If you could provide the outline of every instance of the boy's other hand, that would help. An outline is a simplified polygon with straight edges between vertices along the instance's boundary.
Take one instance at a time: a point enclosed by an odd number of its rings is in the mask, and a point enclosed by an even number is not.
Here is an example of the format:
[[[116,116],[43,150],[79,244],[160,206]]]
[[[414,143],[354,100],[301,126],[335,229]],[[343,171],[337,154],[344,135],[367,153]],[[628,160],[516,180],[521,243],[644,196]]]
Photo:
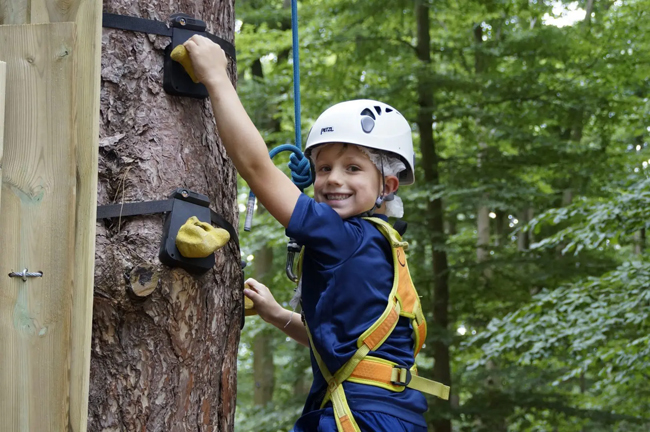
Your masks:
[[[210,91],[210,86],[215,83],[225,77],[228,82],[227,71],[228,60],[225,53],[221,47],[204,36],[194,35],[183,44],[187,50],[190,56],[195,74],[198,80],[206,86]]]
[[[274,298],[270,290],[266,286],[251,278],[250,278],[245,281],[244,294],[253,301],[255,309],[260,317],[265,321],[269,322],[279,315],[283,308],[277,302]]]

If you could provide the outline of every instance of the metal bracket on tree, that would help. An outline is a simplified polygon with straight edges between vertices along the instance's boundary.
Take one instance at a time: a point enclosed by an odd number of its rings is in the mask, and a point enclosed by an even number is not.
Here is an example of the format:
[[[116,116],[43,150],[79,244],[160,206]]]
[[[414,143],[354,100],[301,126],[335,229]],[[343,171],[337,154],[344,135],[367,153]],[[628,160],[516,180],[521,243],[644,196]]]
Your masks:
[[[164,225],[159,254],[159,258],[162,263],[171,267],[180,267],[193,274],[203,274],[215,265],[215,257],[214,253],[205,258],[187,258],[182,256],[176,246],[176,237],[180,228],[190,217],[195,216],[201,221],[216,224],[230,233],[230,240],[238,244],[237,232],[229,222],[209,208],[210,201],[207,196],[185,189],[179,188],[173,192],[168,200],[117,204],[98,206],[97,211],[97,219],[108,219],[131,216],[161,213],[168,213]]]
[[[234,45],[227,41],[206,31],[206,22],[181,13],[170,15],[169,27],[165,22],[129,16],[107,13],[103,13],[103,27],[153,34],[171,37],[171,43],[165,48],[163,88],[166,92],[173,95],[203,99],[208,96],[207,90],[203,84],[193,82],[180,64],[172,60],[170,56],[172,49],[182,44],[196,34],[204,36],[221,46],[225,52],[232,60],[236,62],[236,53]]]

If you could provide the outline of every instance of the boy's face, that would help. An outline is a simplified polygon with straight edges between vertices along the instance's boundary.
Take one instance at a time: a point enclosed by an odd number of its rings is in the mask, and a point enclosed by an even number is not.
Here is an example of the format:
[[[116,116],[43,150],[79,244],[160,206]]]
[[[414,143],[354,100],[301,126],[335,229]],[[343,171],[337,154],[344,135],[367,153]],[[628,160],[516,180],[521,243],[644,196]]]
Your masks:
[[[373,208],[381,190],[381,174],[365,153],[356,146],[335,143],[322,145],[318,150],[314,163],[315,167],[314,196],[316,201],[328,204],[344,219],[360,214]]]

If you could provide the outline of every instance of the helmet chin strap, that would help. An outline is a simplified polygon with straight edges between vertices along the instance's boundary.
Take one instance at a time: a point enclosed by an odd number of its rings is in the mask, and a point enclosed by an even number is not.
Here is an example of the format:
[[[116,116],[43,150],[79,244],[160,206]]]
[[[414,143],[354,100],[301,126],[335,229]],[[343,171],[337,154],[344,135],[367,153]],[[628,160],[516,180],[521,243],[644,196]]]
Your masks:
[[[387,194],[389,195],[384,194],[385,186],[386,186],[385,181],[384,168],[383,159],[383,155],[380,156],[381,164],[382,186],[382,191],[378,196],[373,207],[367,211],[360,214],[359,217],[372,217],[376,209],[380,208],[384,201],[390,201],[394,199],[394,193]]]

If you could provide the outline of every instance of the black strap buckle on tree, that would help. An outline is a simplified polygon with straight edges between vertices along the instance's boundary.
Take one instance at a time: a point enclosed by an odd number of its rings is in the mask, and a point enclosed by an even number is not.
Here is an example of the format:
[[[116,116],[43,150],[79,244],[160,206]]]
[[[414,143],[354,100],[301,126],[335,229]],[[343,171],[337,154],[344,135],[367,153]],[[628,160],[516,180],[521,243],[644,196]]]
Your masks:
[[[178,13],[170,16],[169,27],[165,22],[129,16],[107,13],[103,13],[103,27],[153,34],[171,37],[171,43],[165,48],[163,88],[166,92],[173,95],[203,99],[208,96],[207,90],[203,84],[193,82],[180,63],[172,60],[170,56],[172,49],[183,43],[196,34],[204,36],[221,46],[225,52],[232,60],[236,62],[236,53],[234,45],[227,41],[206,31],[206,26],[205,22],[185,14]]]
[[[162,263],[171,267],[180,267],[193,274],[203,274],[215,265],[215,257],[214,253],[205,258],[186,258],[181,255],[176,246],[176,236],[180,228],[190,217],[195,216],[202,222],[210,222],[223,228],[229,232],[230,240],[238,244],[237,232],[229,222],[209,208],[210,201],[207,196],[185,189],[179,188],[174,191],[167,200],[117,204],[98,206],[97,211],[97,220],[160,213],[168,213],[165,221],[159,254],[159,258]]]

